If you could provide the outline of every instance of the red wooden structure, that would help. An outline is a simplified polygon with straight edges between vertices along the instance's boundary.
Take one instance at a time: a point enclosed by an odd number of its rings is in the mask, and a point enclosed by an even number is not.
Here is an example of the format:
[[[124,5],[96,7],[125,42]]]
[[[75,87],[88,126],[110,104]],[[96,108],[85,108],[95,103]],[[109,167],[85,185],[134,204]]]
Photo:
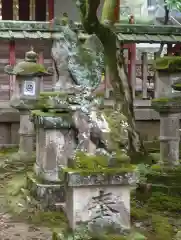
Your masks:
[[[133,86],[134,85],[132,81],[134,80],[135,76],[132,75],[135,74],[136,70],[136,44],[125,44],[122,46],[120,47],[124,47],[123,48],[128,50],[128,78],[129,84]],[[118,21],[119,21],[120,17],[120,0],[117,0],[117,5],[115,9],[115,22]],[[135,16],[131,15],[129,21],[130,24],[134,24],[134,17]]]
[[[32,19],[36,21],[41,21],[52,20],[54,17],[54,0],[48,0],[48,5],[46,0],[35,0],[35,19]],[[18,19],[23,21],[27,21],[31,20],[30,13],[30,0],[19,0],[18,3],[19,4],[18,9]],[[1,9],[2,16],[2,20],[14,20],[13,11],[13,0],[3,0],[1,1],[2,5],[2,11]],[[16,49],[15,41],[10,41],[9,44],[9,64],[13,66],[16,62],[16,54],[15,47]],[[14,78],[10,77],[9,83],[10,89],[10,97],[14,87]],[[43,54],[40,54],[40,59],[39,57],[40,62],[43,62]],[[46,19],[47,11],[48,13],[48,19]],[[47,5],[48,7],[48,12],[47,9]]]

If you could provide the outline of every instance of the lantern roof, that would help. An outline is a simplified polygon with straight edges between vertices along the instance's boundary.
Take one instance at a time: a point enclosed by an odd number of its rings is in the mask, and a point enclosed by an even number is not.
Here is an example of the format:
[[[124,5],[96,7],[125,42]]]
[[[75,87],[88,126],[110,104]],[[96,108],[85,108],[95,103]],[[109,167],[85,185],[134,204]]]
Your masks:
[[[32,47],[31,50],[25,53],[25,60],[22,61],[16,64],[14,67],[10,65],[7,65],[5,68],[5,72],[10,75],[23,76],[40,76],[38,77],[45,76],[51,76],[53,73],[52,69],[46,69],[44,65],[42,64],[37,63],[37,58],[38,56],[36,52],[35,53]]]

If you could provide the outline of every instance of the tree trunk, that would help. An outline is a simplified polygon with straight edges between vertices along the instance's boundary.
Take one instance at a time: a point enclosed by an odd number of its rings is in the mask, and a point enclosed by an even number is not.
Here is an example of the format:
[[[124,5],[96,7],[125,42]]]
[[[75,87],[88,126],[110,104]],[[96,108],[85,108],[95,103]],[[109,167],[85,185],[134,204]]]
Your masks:
[[[107,24],[100,23],[97,17],[96,13],[98,8],[100,4],[100,0],[79,0],[78,5],[80,9],[82,23],[84,28],[88,34],[96,34],[102,43],[104,48],[106,64],[111,71],[111,84],[112,86],[116,104],[116,108],[127,117],[127,120],[130,128],[129,135],[129,154],[132,154],[141,150],[145,151],[142,142],[140,141],[140,137],[136,130],[134,113],[133,104],[132,92],[130,87],[128,83],[127,73],[126,73],[124,64],[122,56],[118,53],[117,48],[117,37],[115,33],[111,30],[110,25],[106,23]],[[109,13],[109,17],[115,12],[106,10],[109,1],[109,6],[115,6],[116,0],[106,0],[104,7],[104,21],[106,17],[106,12]]]
[[[169,21],[169,14],[170,12],[166,2],[166,0],[164,0],[164,5],[165,3],[164,8],[165,12],[164,21],[164,25],[167,25]],[[164,47],[164,43],[161,43],[160,47],[157,53],[156,52],[156,57],[160,57],[162,53]]]
[[[110,23],[111,25],[111,23],[114,24],[114,22],[118,19],[115,19],[115,10],[117,6],[118,0],[105,0],[103,7],[101,19],[101,22],[104,23],[104,21],[109,21]]]

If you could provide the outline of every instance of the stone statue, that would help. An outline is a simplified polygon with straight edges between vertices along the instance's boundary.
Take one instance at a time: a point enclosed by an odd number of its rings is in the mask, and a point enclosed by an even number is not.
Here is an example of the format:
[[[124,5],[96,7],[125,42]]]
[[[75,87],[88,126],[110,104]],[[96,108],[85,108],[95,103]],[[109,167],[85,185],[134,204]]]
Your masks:
[[[105,150],[107,143],[105,136],[105,132],[109,132],[109,127],[103,115],[98,113],[97,109],[100,103],[100,97],[96,98],[94,93],[101,83],[102,72],[104,71],[104,59],[103,48],[97,37],[93,35],[86,40],[84,44],[80,44],[77,34],[67,25],[62,27],[62,31],[63,35],[62,39],[55,40],[52,47],[52,57],[54,61],[55,70],[58,78],[58,80],[54,87],[55,91],[65,92],[71,95],[69,102],[70,105],[76,103],[76,108],[73,117],[75,125],[78,130],[78,149],[84,151],[94,154],[100,146]]]

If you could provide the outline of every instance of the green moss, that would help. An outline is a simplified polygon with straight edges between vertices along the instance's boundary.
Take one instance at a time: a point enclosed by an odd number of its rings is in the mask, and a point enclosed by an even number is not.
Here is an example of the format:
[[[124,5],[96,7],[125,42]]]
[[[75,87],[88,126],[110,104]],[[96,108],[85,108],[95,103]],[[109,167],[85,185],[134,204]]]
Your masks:
[[[129,239],[125,236],[122,236],[118,234],[103,234],[105,235],[93,236],[89,239],[91,240],[95,240],[93,239],[102,240],[125,240]],[[134,240],[133,237],[132,239]]]
[[[162,71],[173,72],[173,73],[176,72],[181,72],[181,57],[171,56],[165,56],[167,57],[157,58],[155,61],[154,66],[156,70]]]
[[[131,216],[132,220],[140,220],[142,221],[148,219],[149,215],[149,211],[148,213],[147,209],[140,207],[142,208],[140,208],[136,206],[131,206]]]
[[[104,173],[110,175],[122,173],[125,173],[134,171],[135,167],[128,162],[125,163],[125,159],[122,160],[121,156],[118,156],[121,158],[115,158],[114,164],[111,168],[109,165],[109,160],[107,156],[100,156],[88,155],[82,152],[77,152],[76,156],[75,157],[74,164],[73,166],[68,168],[64,168],[63,172],[69,172],[78,173],[83,175],[98,174]]]
[[[178,83],[174,83],[172,86],[173,89],[177,91],[181,91],[181,83],[180,82]]]
[[[16,75],[21,75],[19,76],[24,75],[34,74],[38,73],[43,75],[42,76],[45,74],[47,74],[47,72],[45,68],[42,64],[35,63],[33,62],[28,62],[24,61],[19,63],[14,67],[13,72]]]
[[[67,117],[69,119],[71,118],[71,114],[68,112],[69,113],[65,112],[53,112],[55,111],[44,112],[40,110],[32,110],[31,113],[32,116],[45,117]]]
[[[155,237],[154,240],[172,240],[173,238],[173,236],[174,232],[172,227],[169,223],[168,219],[165,217],[163,217],[159,215],[152,215],[152,224],[153,232],[155,233]]]
[[[7,147],[9,148],[4,147],[6,148],[1,148],[0,151],[0,157],[3,156],[1,157],[8,155],[9,155],[18,151],[18,147]]]
[[[168,112],[169,110],[174,111],[174,109],[181,108],[181,96],[175,96],[166,98],[161,98],[153,99],[152,102],[152,106],[156,111],[163,112]],[[178,109],[177,111],[179,111]]]
[[[178,213],[181,208],[181,204],[180,197],[175,197],[169,196],[160,192],[156,192],[158,193],[153,192],[151,197],[149,199],[147,203],[149,209],[153,211],[165,211]]]
[[[68,96],[68,93],[60,92],[40,92],[40,97],[44,97],[42,98],[46,97],[44,98],[52,97],[56,97],[56,96],[60,97],[64,97]]]
[[[171,102],[172,103],[180,103],[181,101],[181,96],[178,96],[174,97],[166,97],[153,99],[152,101],[153,105],[155,103],[165,105],[163,104],[167,104]]]
[[[63,213],[64,212],[54,211],[42,211],[38,210],[40,211],[35,211],[34,214],[29,215],[29,219],[28,220],[32,223],[37,225],[41,225],[46,226],[52,229],[58,227],[56,228],[66,229],[68,225],[67,219]]]
[[[26,176],[25,174],[18,174],[8,181],[5,188],[5,197],[8,210],[12,213],[14,217],[20,219],[20,218],[33,224],[39,225],[46,226],[50,228],[59,228],[66,229],[68,224],[65,216],[62,212],[56,211],[44,211],[38,208],[38,202],[37,202],[29,195],[29,191],[26,189],[27,185]],[[28,201],[27,199],[29,199],[29,203]]]
[[[114,151],[118,151],[119,149],[124,148],[127,143],[127,137],[124,131],[125,130],[125,126],[124,128],[121,123],[127,123],[127,119],[126,118],[123,114],[116,112],[111,108],[107,108],[103,110],[103,113],[107,122],[108,122],[111,134],[110,135],[110,140],[109,144],[110,148]]]
[[[142,232],[147,238],[149,240],[153,240],[151,239],[158,240],[166,240],[164,239],[172,240],[174,235],[174,229],[172,225],[171,225],[169,221],[169,217],[164,215],[166,212],[168,215],[168,209],[159,211],[160,210],[153,208],[155,207],[148,206],[147,201],[145,203],[138,201],[135,197],[131,202],[131,214],[132,222],[134,223],[135,221],[141,223],[143,231]],[[160,198],[160,200],[160,206],[162,203]]]
[[[135,168],[132,166],[128,167],[130,168],[109,168],[111,169],[107,168],[103,168],[99,170],[97,169],[93,170],[85,169],[78,169],[68,168],[64,168],[64,172],[74,173],[78,173],[83,176],[86,176],[96,174],[102,174],[111,175],[118,174],[122,174],[130,172],[133,172]]]
[[[99,98],[104,98],[105,94],[104,91],[103,92],[99,92],[94,95]]]

